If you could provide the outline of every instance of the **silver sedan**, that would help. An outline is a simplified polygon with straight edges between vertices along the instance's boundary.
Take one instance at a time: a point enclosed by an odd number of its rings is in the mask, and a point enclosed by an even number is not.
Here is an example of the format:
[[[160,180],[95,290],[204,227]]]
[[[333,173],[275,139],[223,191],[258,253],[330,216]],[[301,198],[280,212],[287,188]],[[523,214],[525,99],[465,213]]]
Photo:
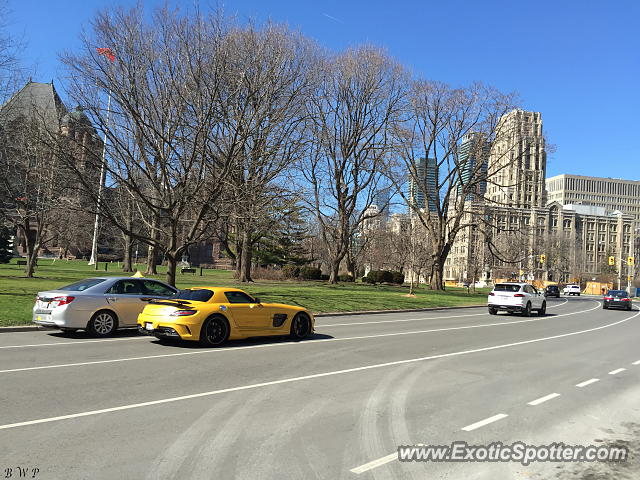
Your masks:
[[[142,278],[122,277],[99,277],[86,279],[59,289],[38,293],[33,310],[33,322],[39,325],[71,332],[84,329],[93,335],[102,337],[111,335],[119,328],[136,328],[137,317],[150,300],[171,297],[179,290],[160,281]]]

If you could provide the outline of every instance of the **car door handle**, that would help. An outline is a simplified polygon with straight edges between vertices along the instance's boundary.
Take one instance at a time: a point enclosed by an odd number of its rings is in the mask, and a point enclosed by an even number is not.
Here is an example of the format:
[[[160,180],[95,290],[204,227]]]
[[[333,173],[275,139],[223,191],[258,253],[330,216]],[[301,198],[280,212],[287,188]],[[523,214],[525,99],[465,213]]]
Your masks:
[[[148,297],[141,297],[140,300],[144,302],[147,302],[152,300],[154,298]]]
[[[108,297],[107,300],[110,301],[114,302],[118,300],[117,299],[116,297]]]

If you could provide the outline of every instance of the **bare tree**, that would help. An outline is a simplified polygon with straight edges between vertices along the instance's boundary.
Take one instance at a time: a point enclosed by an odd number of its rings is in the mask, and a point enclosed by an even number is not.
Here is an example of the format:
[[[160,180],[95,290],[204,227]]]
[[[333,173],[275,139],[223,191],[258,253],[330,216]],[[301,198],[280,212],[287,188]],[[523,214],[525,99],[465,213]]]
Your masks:
[[[382,179],[382,160],[390,153],[391,141],[390,128],[399,114],[405,92],[405,74],[402,68],[378,49],[371,47],[360,47],[326,59],[319,71],[318,86],[308,102],[309,117],[312,121],[309,134],[310,151],[307,162],[303,165],[302,173],[311,190],[307,198],[309,206],[317,218],[329,258],[331,283],[337,283],[340,264],[347,254],[354,236],[370,215],[369,210],[378,184]]]
[[[278,25],[268,24],[261,30],[252,25],[232,30],[226,38],[226,47],[229,55],[233,57],[232,67],[227,73],[222,107],[224,112],[219,125],[221,141],[216,143],[216,155],[228,159],[232,166],[231,174],[224,179],[225,195],[229,200],[220,215],[228,218],[227,225],[233,225],[235,249],[226,243],[229,251],[236,261],[236,268],[241,282],[250,282],[254,246],[270,228],[272,215],[265,215],[291,203],[284,200],[288,195],[289,188],[283,174],[293,168],[301,159],[305,152],[305,127],[307,120],[305,102],[311,92],[311,65],[314,59],[316,47],[300,34]]]
[[[206,17],[198,12],[187,15],[164,8],[155,11],[148,20],[141,6],[128,11],[121,8],[97,14],[92,23],[93,34],[82,38],[81,52],[64,54],[62,60],[69,69],[69,95],[85,108],[92,121],[106,134],[109,150],[106,166],[108,186],[123,189],[131,195],[144,228],[132,229],[127,218],[116,214],[107,202],[99,203],[99,213],[124,233],[137,239],[163,254],[167,262],[167,283],[174,284],[177,263],[182,254],[208,231],[212,210],[231,166],[230,158],[219,156],[217,145],[222,139],[219,125],[226,112],[220,112],[223,80],[231,60],[224,47],[225,29],[217,16]],[[110,111],[105,110],[105,92],[110,92],[112,100]],[[105,46],[108,60],[96,51],[96,46]],[[95,189],[85,185],[97,203]]]
[[[430,283],[431,289],[444,290],[443,268],[457,235],[462,229],[482,222],[482,217],[467,215],[471,204],[482,196],[483,185],[490,179],[494,182],[500,170],[506,168],[510,162],[506,161],[487,172],[486,156],[490,145],[509,133],[500,121],[501,117],[513,108],[513,95],[503,94],[492,88],[477,84],[464,88],[453,88],[443,83],[420,80],[412,82],[403,120],[397,124],[394,130],[396,154],[387,165],[386,172],[395,184],[399,194],[409,207],[412,217],[421,224],[431,245],[431,262]],[[513,152],[500,152],[506,159]]]
[[[8,22],[10,17],[10,9],[6,0],[0,0],[0,106],[4,103],[16,89],[17,84],[24,74],[24,70],[19,60],[19,54],[23,46],[21,39],[12,36],[7,33]]]
[[[17,228],[25,254],[27,263],[25,270],[27,277],[33,277],[40,248],[46,244],[48,239],[48,228],[52,214],[58,205],[61,177],[54,152],[50,148],[50,133],[36,110],[31,118],[20,115],[8,121],[6,115],[2,115],[2,125],[0,129],[0,191],[2,196],[6,198],[4,213]]]

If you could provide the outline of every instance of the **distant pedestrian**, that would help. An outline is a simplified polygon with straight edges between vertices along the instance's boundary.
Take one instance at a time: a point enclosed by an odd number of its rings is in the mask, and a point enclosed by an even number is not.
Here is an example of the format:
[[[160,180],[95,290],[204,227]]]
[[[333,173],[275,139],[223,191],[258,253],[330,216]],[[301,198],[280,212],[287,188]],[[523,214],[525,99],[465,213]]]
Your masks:
[[[605,295],[606,291],[605,287],[602,287],[601,290],[603,296]]]

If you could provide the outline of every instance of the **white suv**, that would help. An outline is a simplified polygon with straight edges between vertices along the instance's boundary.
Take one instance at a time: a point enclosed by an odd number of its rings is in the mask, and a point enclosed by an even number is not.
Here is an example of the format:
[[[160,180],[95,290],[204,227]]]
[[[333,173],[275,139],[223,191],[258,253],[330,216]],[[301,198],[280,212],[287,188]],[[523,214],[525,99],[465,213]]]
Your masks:
[[[563,292],[566,295],[575,295],[580,296],[581,291],[580,290],[580,286],[575,284],[569,284],[564,287]]]
[[[488,294],[488,310],[491,315],[497,314],[498,310],[505,310],[510,313],[519,312],[524,316],[530,316],[532,310],[536,310],[542,317],[546,312],[546,300],[543,293],[538,291],[532,285],[525,283],[520,283],[511,282],[496,284],[492,291]]]

